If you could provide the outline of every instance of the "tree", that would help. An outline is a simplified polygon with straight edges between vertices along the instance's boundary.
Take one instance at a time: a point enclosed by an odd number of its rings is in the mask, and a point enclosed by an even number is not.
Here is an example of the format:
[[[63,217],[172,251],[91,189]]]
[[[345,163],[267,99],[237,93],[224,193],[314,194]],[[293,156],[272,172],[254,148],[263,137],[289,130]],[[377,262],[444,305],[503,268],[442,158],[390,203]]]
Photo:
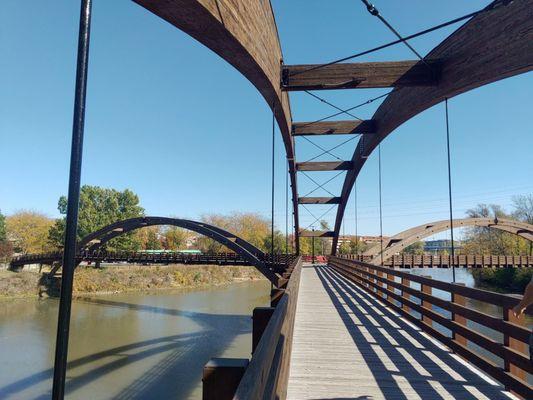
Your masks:
[[[174,227],[169,227],[162,232],[163,240],[163,245],[165,249],[170,250],[178,250],[185,247],[187,239],[189,235],[188,231],[180,228]]]
[[[0,242],[6,241],[7,240],[6,229],[6,225],[5,216],[1,213],[1,209],[0,212]]]
[[[529,224],[533,224],[533,194],[526,195],[519,195],[512,198],[514,210],[513,215],[516,219],[525,222]],[[529,240],[528,247],[528,254],[533,256],[533,242]]]
[[[406,247],[403,251],[404,254],[419,255],[423,255],[424,253],[424,242],[422,241],[418,241]]]
[[[284,254],[286,251],[286,245],[285,236],[277,229],[274,233],[274,254]],[[272,241],[272,235],[270,234],[264,238],[264,242],[263,246],[266,250],[266,252],[271,253],[273,248],[271,247]]]
[[[128,189],[121,191],[94,186],[84,185],[81,189],[80,196],[77,239],[79,240],[91,233],[105,226],[118,221],[131,218],[144,216],[144,210],[139,204],[139,199],[137,195]],[[140,246],[138,241],[134,232],[130,232],[114,239],[107,243],[106,248],[113,250],[135,250]],[[65,217],[57,220],[49,233],[49,241],[57,247],[63,247],[66,220]],[[61,196],[58,202],[58,209],[62,215],[66,215],[67,211],[67,197]]]
[[[25,253],[39,253],[49,251],[50,247],[47,239],[49,230],[52,226],[54,221],[43,214],[38,212],[23,210],[11,215],[6,218],[6,226],[7,236],[13,240],[15,251]]]
[[[486,227],[470,227],[466,232],[462,252],[466,254],[499,255],[525,254],[527,251],[527,245],[525,240],[510,233]],[[471,209],[467,210],[467,215],[472,218],[491,218],[496,219],[501,218],[514,219],[517,214],[511,215],[507,214],[501,206],[493,204],[479,204]]]

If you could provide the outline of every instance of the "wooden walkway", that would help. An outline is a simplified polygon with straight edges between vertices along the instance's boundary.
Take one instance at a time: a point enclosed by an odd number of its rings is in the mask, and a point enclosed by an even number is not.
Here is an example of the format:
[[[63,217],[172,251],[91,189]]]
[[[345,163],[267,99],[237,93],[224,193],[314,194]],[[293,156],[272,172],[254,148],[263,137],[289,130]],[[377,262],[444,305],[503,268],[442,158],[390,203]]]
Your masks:
[[[493,400],[515,398],[495,382],[474,368],[374,298],[327,266],[305,266],[302,271],[295,323],[287,399],[373,400],[380,399],[489,399]]]

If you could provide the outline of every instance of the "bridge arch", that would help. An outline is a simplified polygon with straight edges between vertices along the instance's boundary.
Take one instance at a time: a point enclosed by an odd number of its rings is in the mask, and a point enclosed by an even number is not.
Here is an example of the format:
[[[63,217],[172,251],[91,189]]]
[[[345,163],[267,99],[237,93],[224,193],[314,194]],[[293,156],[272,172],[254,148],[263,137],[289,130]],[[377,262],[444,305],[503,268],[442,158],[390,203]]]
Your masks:
[[[217,54],[244,75],[259,91],[274,114],[279,127],[285,148],[291,182],[292,201],[294,218],[296,249],[299,249],[299,220],[294,140],[291,134],[292,126],[292,119],[288,93],[281,89],[281,68],[283,57],[273,10],[270,1],[246,0],[237,1],[233,0],[168,0],[164,1],[144,0],[133,0],[139,5],[192,37]]]
[[[376,126],[375,132],[371,134],[364,134],[356,147],[351,160],[352,168],[346,175],[336,216],[333,239],[332,254],[336,252],[339,234],[344,214],[349,197],[357,177],[371,152],[390,134],[402,124],[423,111],[449,98],[493,82],[533,70],[533,0],[517,0],[504,4],[500,0],[496,0],[487,6],[487,12],[478,14],[449,36],[429,53],[424,59],[437,60],[443,65],[437,86],[400,87],[390,93],[379,107],[372,118]]]
[[[275,285],[278,286],[280,278],[266,263],[266,257],[265,253],[255,246],[243,239],[229,232],[215,226],[202,222],[184,219],[163,217],[148,216],[128,219],[116,222],[102,228],[88,235],[81,240],[78,245],[78,251],[86,250],[91,251],[97,250],[108,242],[114,238],[143,227],[160,225],[175,226],[196,232],[212,239],[224,245],[241,256],[253,265],[266,277]]]
[[[374,257],[374,262],[381,262],[382,257],[386,259],[406,248],[408,246],[422,239],[437,233],[450,229],[450,220],[441,220],[420,225],[406,230],[384,241],[383,246],[384,250],[382,255],[379,254],[381,250],[381,244],[375,245],[365,251],[363,255]],[[453,221],[453,227],[458,228],[470,226],[485,227],[507,232],[521,237],[529,241],[533,241],[533,225],[518,221],[507,219],[479,218],[465,218],[463,219],[457,219]]]

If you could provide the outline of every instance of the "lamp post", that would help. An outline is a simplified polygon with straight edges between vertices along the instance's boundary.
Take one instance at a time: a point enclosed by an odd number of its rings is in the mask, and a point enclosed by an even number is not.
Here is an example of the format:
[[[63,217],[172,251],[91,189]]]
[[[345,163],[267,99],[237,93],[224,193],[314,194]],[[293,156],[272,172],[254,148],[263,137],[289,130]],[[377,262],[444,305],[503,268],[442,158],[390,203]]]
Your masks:
[[[312,227],[312,233],[313,231],[312,240],[312,264],[315,264],[315,237],[314,235],[315,229],[316,228]]]

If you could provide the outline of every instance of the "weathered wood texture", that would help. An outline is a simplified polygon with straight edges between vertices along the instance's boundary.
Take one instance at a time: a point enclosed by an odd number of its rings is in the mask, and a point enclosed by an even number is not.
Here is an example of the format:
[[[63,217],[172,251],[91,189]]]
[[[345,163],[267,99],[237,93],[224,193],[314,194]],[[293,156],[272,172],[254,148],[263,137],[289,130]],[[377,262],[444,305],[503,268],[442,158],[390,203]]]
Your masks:
[[[302,261],[300,256],[291,266],[292,273],[285,291],[278,303],[256,348],[249,365],[238,387],[234,397],[235,400],[264,400],[285,399],[290,365],[290,356],[292,349],[294,321],[299,291]]]
[[[418,241],[437,233],[444,231],[449,230],[451,225],[449,220],[442,220],[424,224],[411,228],[385,240],[383,245],[384,249],[383,254],[383,259],[387,259],[393,255],[399,253],[408,246]],[[470,226],[487,227],[499,230],[517,235],[529,241],[533,241],[533,225],[514,220],[506,219],[480,218],[466,218],[462,219],[457,219],[453,221],[454,229]],[[381,244],[378,244],[366,250],[362,255],[369,256],[375,256],[372,262],[376,264],[381,264]]]
[[[333,231],[312,231],[306,230],[304,231],[300,231],[300,236],[303,237],[333,237],[334,233]]]
[[[372,120],[364,120],[360,121],[356,120],[348,120],[344,121],[331,121],[309,122],[295,122],[292,126],[292,136],[327,135],[373,133],[376,129],[375,122]]]
[[[455,398],[508,399],[500,386],[490,384],[466,366],[464,361],[453,355],[451,351],[422,334],[420,329],[407,322],[371,294],[351,282],[330,267],[322,266],[315,267],[303,266],[300,291],[296,315],[288,395],[289,400],[322,399],[450,399]]]
[[[533,0],[515,0],[509,4],[477,15],[452,34],[428,54],[426,58],[439,60],[443,63],[438,85],[426,87],[407,87],[399,88],[390,94],[380,106],[373,117],[377,125],[376,133],[372,135],[364,135],[364,140],[360,141],[353,155],[354,168],[346,175],[341,194],[342,200],[337,212],[334,230],[336,234],[332,248],[335,253],[344,212],[355,180],[370,153],[392,132],[399,126],[419,113],[444,100],[492,82],[532,70],[533,66]]]
[[[318,162],[301,162],[296,164],[297,170],[300,171],[328,171],[343,170],[347,170],[351,169],[353,164],[349,161],[334,161],[324,162],[320,161]]]
[[[533,398],[533,388],[527,381],[519,370],[533,374],[533,365],[526,354],[525,348],[529,340],[530,332],[526,327],[508,320],[508,315],[499,317],[475,310],[458,300],[459,296],[501,307],[506,312],[517,304],[520,299],[516,297],[468,287],[436,280],[400,271],[336,257],[331,257],[329,263],[341,274],[357,284],[366,291],[375,296],[378,289],[386,295],[386,304],[433,337],[446,345],[470,363],[481,369],[507,387],[525,398]],[[452,295],[453,302],[424,292],[405,284],[406,281],[415,282],[427,288],[438,289]],[[503,343],[493,337],[480,332],[479,328],[471,329],[466,321],[467,319],[504,335],[505,339]],[[452,331],[452,338],[426,322],[430,320]],[[386,283],[389,289],[380,289],[376,282]],[[476,349],[481,347],[485,352],[493,353],[491,358]],[[504,360],[504,368],[501,367],[494,357]],[[386,278],[378,276],[376,271],[388,273]],[[389,276],[400,277],[401,283],[388,278]],[[445,310],[453,314],[451,319],[440,310]],[[467,346],[471,342],[478,347]],[[398,295],[398,290],[404,295]],[[419,313],[421,317],[412,313]]]
[[[280,66],[283,58],[273,11],[269,1],[247,0],[133,0],[138,4],[190,35],[226,60],[245,76],[260,92],[274,112],[283,137],[291,176],[293,205],[296,231],[298,231],[298,215],[296,175],[294,165],[294,145],[291,133],[291,115],[288,94],[281,91],[280,84],[281,79]]]
[[[298,200],[300,205],[301,204],[339,204],[340,200],[340,197],[300,197]]]
[[[427,61],[427,65],[419,61],[395,61],[391,62],[376,62],[342,63],[331,65],[317,69],[309,70],[319,65],[286,65],[282,66],[283,91],[348,89],[357,88],[378,88],[412,86],[433,86],[437,83],[439,68],[439,63]]]

